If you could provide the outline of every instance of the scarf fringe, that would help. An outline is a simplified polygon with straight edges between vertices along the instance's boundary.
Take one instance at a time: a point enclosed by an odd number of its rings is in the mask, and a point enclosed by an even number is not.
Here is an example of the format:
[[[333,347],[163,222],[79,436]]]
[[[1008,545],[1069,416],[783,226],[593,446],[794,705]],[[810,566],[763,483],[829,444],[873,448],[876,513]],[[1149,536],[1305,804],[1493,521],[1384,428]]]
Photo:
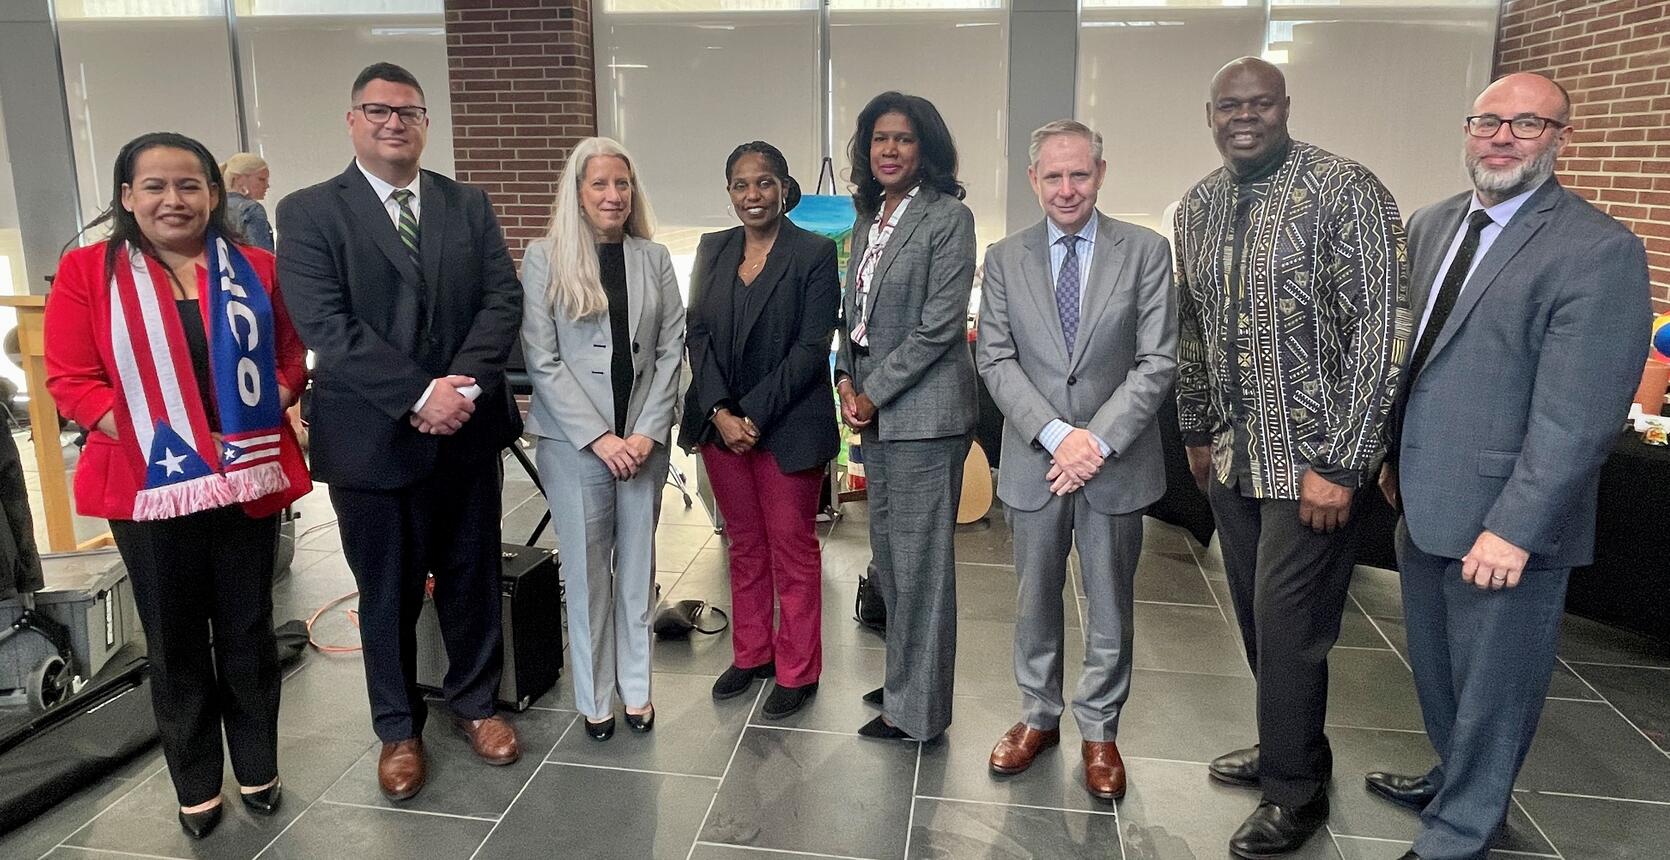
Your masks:
[[[226,506],[237,502],[226,476],[216,473],[185,481],[139,491],[134,501],[133,520],[150,521],[166,519]]]
[[[254,502],[272,494],[282,492],[290,488],[290,483],[281,463],[275,460],[245,468],[233,470],[223,475],[235,502],[243,503]]]

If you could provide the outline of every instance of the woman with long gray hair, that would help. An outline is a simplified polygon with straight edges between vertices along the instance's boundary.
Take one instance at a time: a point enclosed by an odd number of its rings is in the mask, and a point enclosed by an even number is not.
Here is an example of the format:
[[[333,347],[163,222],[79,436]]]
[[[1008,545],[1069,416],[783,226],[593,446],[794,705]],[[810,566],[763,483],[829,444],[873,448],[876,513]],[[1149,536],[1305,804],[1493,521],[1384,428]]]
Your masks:
[[[577,145],[561,173],[547,236],[529,246],[523,261],[525,355],[534,390],[526,428],[539,438],[536,455],[563,555],[575,697],[591,738],[605,741],[614,734],[614,695],[618,689],[629,729],[649,732],[655,717],[650,695],[650,614],[653,604],[654,533],[665,477],[684,332],[684,309],[667,248],[651,241],[655,221],[628,152],[609,138],[588,138]]]

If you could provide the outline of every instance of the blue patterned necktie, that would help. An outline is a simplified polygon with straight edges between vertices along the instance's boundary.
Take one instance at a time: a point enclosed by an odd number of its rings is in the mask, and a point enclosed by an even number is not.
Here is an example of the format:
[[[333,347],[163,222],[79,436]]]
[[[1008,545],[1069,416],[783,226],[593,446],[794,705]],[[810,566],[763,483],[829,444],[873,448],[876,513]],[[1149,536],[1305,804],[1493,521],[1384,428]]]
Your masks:
[[[1076,251],[1076,245],[1080,237],[1066,234],[1056,241],[1065,247],[1065,256],[1060,266],[1055,292],[1055,296],[1067,351],[1070,356],[1074,350],[1080,311],[1080,288],[1079,263]]]

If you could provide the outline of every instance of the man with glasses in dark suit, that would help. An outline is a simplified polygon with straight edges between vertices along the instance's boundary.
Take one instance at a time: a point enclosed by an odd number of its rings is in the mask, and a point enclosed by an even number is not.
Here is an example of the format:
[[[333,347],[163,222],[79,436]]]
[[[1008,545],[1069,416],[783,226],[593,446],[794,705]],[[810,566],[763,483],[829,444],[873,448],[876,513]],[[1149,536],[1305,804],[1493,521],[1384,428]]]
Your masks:
[[[521,434],[521,420],[505,381],[504,367],[520,326],[523,292],[486,194],[418,167],[429,124],[422,89],[409,71],[390,63],[367,66],[354,83],[347,121],[356,158],[340,176],[289,195],[278,207],[280,281],[298,331],[317,359],[310,410],[312,469],[329,486],[346,558],[360,588],[360,626],[374,729],[383,743],[379,759],[379,785],[390,799],[403,800],[419,792],[427,778],[422,739],[427,707],[416,685],[415,629],[429,574],[449,666],[442,688],[455,728],[490,765],[510,764],[520,756],[516,732],[494,709],[501,673],[501,451]]]

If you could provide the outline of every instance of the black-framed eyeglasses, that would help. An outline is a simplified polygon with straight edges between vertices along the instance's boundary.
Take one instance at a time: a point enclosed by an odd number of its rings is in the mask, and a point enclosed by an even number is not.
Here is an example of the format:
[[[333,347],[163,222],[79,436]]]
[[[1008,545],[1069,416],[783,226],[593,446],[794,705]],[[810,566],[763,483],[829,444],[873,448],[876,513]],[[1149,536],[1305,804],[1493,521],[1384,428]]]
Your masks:
[[[427,111],[426,107],[413,105],[396,106],[380,103],[364,103],[354,106],[370,121],[376,123],[386,123],[392,115],[398,115],[404,124],[415,124],[420,122],[426,117]]]
[[[1539,138],[1549,127],[1562,128],[1567,127],[1567,123],[1551,118],[1533,115],[1522,115],[1507,119],[1491,114],[1467,116],[1465,120],[1468,133],[1472,136],[1482,138],[1492,138],[1504,124],[1508,126],[1513,137],[1526,140]]]

